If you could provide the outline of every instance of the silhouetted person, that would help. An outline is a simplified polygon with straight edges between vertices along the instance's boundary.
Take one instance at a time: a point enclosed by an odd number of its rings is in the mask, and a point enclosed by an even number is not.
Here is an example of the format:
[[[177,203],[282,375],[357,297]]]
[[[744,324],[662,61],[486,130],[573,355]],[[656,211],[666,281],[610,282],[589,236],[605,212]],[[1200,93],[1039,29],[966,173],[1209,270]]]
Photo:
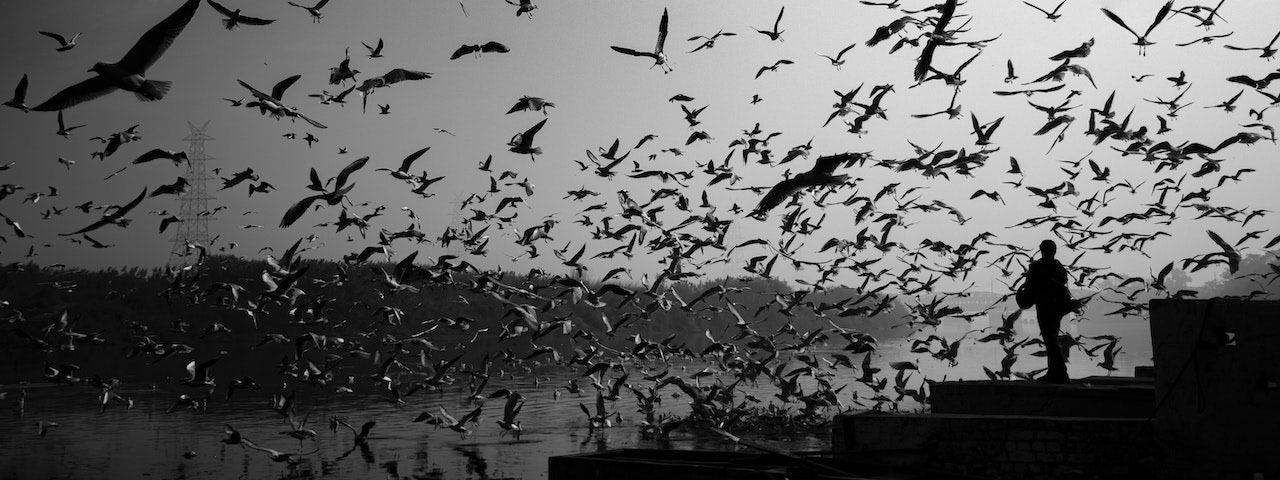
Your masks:
[[[1064,266],[1055,259],[1056,245],[1052,240],[1046,240],[1040,243],[1041,258],[1030,263],[1026,275],[1026,288],[1031,292],[1036,310],[1037,319],[1046,350],[1048,365],[1047,372],[1038,381],[1049,383],[1070,383],[1063,354],[1058,341],[1062,318],[1073,309],[1073,302],[1067,285],[1068,275]]]

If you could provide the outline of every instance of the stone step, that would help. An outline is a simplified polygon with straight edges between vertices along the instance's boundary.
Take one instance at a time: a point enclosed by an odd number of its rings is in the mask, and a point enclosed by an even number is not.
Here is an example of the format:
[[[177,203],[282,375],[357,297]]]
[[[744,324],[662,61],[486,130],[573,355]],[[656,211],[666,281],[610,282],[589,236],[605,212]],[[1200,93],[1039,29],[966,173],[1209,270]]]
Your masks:
[[[1154,384],[1151,378],[1117,377],[1091,377],[1075,380],[1069,384],[1044,384],[1028,381],[953,381],[934,384],[931,388],[931,412],[939,414],[1004,415],[1031,416],[1113,418],[1144,418],[1153,414],[1155,406]]]

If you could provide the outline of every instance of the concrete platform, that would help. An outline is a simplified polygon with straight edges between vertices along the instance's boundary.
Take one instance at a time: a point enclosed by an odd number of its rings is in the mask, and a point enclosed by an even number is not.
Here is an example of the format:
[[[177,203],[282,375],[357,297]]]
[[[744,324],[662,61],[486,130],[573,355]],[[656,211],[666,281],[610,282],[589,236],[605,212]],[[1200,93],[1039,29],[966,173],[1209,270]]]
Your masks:
[[[1006,415],[1021,416],[1128,418],[1144,418],[1152,415],[1156,404],[1154,381],[1150,378],[1120,377],[1090,377],[1074,381],[1070,384],[1043,384],[1027,381],[957,381],[936,383],[931,389],[931,407],[934,414]]]
[[[1098,479],[1177,478],[1163,471],[1163,459],[1167,457],[1156,437],[1155,421],[1144,418],[1086,417],[1059,417],[1039,415],[989,415],[928,413],[914,414],[864,413],[837,415],[833,427],[833,450],[864,460],[977,476],[1001,478],[1094,478]]]

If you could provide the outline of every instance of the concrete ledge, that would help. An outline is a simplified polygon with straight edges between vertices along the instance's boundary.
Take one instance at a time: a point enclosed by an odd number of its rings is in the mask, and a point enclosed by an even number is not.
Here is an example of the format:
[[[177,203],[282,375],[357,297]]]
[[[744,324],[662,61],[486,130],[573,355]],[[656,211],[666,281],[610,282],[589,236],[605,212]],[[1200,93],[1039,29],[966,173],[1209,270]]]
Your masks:
[[[1128,377],[1090,377],[1067,384],[1044,384],[1027,381],[957,381],[936,383],[931,389],[931,408],[935,414],[960,414],[1073,417],[1138,418],[1150,416],[1155,408],[1155,389],[1152,379]]]
[[[1013,478],[1058,478],[1064,476],[1081,475],[1085,478],[1118,479],[1170,477],[1160,473],[1166,453],[1159,449],[1156,437],[1155,421],[1143,418],[1087,417],[1059,417],[1035,415],[919,414],[867,413],[837,415],[833,429],[833,450],[888,463],[973,475]]]

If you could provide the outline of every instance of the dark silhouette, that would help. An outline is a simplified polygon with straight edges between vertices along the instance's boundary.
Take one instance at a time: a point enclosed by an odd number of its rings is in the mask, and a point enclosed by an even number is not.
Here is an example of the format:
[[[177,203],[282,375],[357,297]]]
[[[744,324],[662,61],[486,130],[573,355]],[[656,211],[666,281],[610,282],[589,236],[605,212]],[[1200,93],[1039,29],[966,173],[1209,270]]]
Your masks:
[[[1040,243],[1041,258],[1034,261],[1028,266],[1024,287],[1028,291],[1036,309],[1037,320],[1041,331],[1041,337],[1045,345],[1048,364],[1047,372],[1038,381],[1049,383],[1070,383],[1062,350],[1057,341],[1060,330],[1062,318],[1073,309],[1073,302],[1067,286],[1068,275],[1064,266],[1055,259],[1056,245],[1052,240],[1046,240]]]

